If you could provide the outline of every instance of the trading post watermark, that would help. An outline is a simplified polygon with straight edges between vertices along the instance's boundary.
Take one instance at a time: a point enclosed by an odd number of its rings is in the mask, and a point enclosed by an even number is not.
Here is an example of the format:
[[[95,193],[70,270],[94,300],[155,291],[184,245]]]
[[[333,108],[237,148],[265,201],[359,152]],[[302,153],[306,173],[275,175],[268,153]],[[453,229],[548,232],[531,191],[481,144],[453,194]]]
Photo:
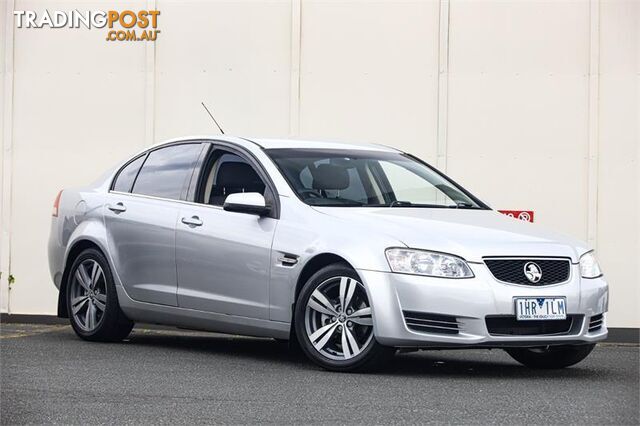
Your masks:
[[[65,11],[45,9],[39,12],[32,10],[14,10],[15,23],[17,28],[50,28],[54,29],[63,28],[78,29],[82,28],[89,29],[107,29],[106,41],[155,41],[159,33],[158,22],[160,11],[156,10],[124,10],[120,11],[114,10],[99,10],[81,11],[75,10]]]

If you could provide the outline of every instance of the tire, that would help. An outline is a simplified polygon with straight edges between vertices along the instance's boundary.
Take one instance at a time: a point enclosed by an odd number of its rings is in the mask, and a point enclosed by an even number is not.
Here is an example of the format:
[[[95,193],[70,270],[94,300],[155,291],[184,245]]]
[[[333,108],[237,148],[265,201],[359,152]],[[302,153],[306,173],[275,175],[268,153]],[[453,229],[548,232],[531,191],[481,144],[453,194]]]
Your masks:
[[[332,371],[349,372],[378,369],[390,360],[396,349],[380,345],[375,339],[369,300],[364,287],[355,271],[344,264],[334,264],[323,268],[310,277],[301,290],[295,306],[294,319],[295,333],[301,349],[309,359],[319,366]],[[347,301],[344,311],[341,305]]]
[[[73,329],[80,338],[90,341],[111,342],[120,341],[129,335],[134,323],[128,319],[120,309],[112,274],[108,262],[102,253],[95,249],[91,248],[85,250],[74,260],[67,278],[66,294],[69,319]]]
[[[595,347],[595,344],[586,344],[582,345],[560,346],[552,346],[545,348],[513,348],[505,349],[508,354],[517,361],[530,368],[539,369],[559,369],[571,366],[580,362],[588,356]]]

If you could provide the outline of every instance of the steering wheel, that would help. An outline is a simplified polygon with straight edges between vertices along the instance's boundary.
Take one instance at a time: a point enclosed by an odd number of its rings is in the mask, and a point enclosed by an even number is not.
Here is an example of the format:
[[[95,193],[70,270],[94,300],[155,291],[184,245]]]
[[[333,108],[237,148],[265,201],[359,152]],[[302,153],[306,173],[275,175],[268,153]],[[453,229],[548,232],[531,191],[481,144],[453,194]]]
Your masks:
[[[322,196],[313,189],[303,189],[299,191],[299,194],[305,198],[305,199],[310,198],[323,198]]]

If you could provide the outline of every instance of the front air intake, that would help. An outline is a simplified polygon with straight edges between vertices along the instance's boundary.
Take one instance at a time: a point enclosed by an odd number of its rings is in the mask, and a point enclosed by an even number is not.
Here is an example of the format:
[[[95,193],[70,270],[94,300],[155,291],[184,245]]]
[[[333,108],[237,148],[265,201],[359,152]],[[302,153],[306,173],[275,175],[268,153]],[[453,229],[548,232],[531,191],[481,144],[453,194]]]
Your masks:
[[[456,317],[447,315],[427,313],[411,311],[403,311],[405,322],[407,326],[410,330],[424,333],[439,334],[459,334],[459,329]]]
[[[590,319],[588,332],[594,332],[599,330],[602,328],[603,320],[603,314],[597,314],[599,315],[592,316]]]
[[[495,316],[487,316],[485,319],[488,332],[492,335],[499,336],[524,336],[561,335],[574,334],[578,333],[582,325],[583,315],[568,315],[566,319],[562,320],[539,320],[519,321],[514,315],[497,315]]]

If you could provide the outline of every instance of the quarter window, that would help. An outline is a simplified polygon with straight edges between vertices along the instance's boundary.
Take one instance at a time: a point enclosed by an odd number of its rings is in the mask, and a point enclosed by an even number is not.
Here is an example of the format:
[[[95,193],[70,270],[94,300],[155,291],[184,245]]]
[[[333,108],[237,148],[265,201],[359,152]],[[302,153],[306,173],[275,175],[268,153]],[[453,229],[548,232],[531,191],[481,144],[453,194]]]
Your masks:
[[[130,192],[133,185],[135,179],[141,166],[144,161],[146,155],[143,155],[132,161],[122,169],[119,173],[113,186],[113,191],[126,192]]]
[[[133,187],[133,193],[172,199],[180,199],[183,190],[188,179],[191,175],[201,148],[201,144],[181,144],[158,149],[150,152],[140,171]]]

